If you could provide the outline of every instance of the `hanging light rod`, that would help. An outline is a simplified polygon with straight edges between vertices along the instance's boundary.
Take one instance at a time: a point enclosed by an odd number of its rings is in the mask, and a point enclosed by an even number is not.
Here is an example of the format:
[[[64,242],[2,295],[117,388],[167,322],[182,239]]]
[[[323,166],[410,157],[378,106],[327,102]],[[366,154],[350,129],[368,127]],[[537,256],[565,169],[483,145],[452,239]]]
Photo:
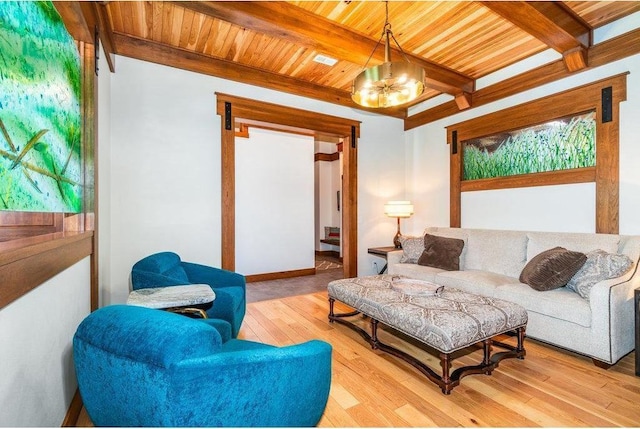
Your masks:
[[[352,100],[361,106],[373,108],[395,107],[409,102],[421,95],[424,90],[425,73],[423,68],[409,62],[404,52],[392,32],[389,20],[388,1],[385,1],[385,21],[381,36],[363,68],[362,72],[354,79],[352,89]],[[380,65],[366,68],[370,60],[381,41],[385,37],[385,53],[384,62]],[[391,62],[391,49],[390,42],[391,38],[395,42],[406,61]]]

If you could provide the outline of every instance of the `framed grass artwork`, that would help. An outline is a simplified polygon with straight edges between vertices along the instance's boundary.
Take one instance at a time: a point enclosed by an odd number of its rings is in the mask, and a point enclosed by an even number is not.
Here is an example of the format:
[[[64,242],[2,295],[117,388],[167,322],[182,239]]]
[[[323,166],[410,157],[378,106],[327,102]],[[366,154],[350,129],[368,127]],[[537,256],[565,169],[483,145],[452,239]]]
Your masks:
[[[463,158],[463,180],[474,180],[582,168],[595,166],[596,158],[596,117],[595,110],[587,113],[556,119],[542,124],[521,129],[468,140],[462,142]]]
[[[461,193],[505,189],[586,183],[595,183],[595,232],[617,234],[619,226],[619,142],[620,104],[626,100],[627,72],[600,80],[447,126],[447,142],[450,146],[450,227],[460,227],[462,219]]]
[[[81,104],[82,84],[80,55],[75,42],[67,31],[59,14],[51,2],[16,1],[12,2],[0,2],[0,210],[40,212],[78,213],[82,211],[84,178],[83,166]]]

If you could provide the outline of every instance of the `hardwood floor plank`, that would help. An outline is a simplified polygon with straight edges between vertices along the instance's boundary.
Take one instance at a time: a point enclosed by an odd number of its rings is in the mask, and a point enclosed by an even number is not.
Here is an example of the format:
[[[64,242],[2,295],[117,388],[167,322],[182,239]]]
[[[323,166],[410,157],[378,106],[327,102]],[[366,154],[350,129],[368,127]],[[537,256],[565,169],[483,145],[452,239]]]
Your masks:
[[[438,425],[434,421],[411,405],[407,403],[401,407],[400,407],[394,411],[406,421],[410,422],[410,426],[415,427],[433,427]]]
[[[610,427],[640,427],[640,378],[634,375],[634,353],[629,354],[608,371],[595,367],[589,358],[530,339],[525,342],[527,354],[524,360],[506,359],[490,375],[469,375],[448,395],[444,395],[439,388],[416,369],[400,359],[375,350],[357,333],[343,325],[328,322],[327,294],[324,290],[316,293],[248,304],[247,313],[240,332],[240,338],[276,345],[296,344],[313,339],[321,339],[332,344],[332,386],[325,412],[318,427]],[[398,336],[391,330],[381,327],[379,334],[381,340],[393,346],[409,352],[439,372],[440,360],[433,352],[408,338]],[[478,363],[482,358],[481,349],[469,348],[455,354],[454,367]],[[354,318],[359,325],[368,329],[368,318]],[[336,312],[351,311],[349,307],[336,302]],[[91,426],[85,412],[79,425]],[[516,339],[506,336],[503,341],[512,344]]]

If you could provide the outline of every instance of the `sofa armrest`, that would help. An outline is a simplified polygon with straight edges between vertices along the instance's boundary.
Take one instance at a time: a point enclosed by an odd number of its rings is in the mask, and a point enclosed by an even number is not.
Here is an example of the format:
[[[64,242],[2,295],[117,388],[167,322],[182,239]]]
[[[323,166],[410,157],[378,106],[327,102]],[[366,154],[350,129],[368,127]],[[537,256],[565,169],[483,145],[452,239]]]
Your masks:
[[[402,259],[403,251],[401,250],[398,250],[387,253],[387,264],[390,265],[400,263],[401,257]]]
[[[634,271],[632,275],[628,274],[622,277],[602,281],[594,285],[590,291],[589,300],[592,316],[592,323],[591,328],[594,335],[605,340],[599,344],[605,344],[610,341],[610,358],[609,363],[614,363],[634,348],[634,310],[633,301],[634,289],[640,287],[640,275]]]

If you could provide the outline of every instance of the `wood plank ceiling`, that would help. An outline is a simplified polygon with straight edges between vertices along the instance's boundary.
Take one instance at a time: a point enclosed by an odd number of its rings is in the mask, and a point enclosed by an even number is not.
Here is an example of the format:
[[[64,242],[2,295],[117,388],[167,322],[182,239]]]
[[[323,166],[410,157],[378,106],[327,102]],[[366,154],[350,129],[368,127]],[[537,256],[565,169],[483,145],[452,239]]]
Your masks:
[[[101,37],[107,52],[190,70],[360,109],[350,98],[351,82],[364,67],[381,35],[385,16],[385,3],[375,1],[208,2],[112,1],[94,4],[94,20],[101,22]],[[460,110],[471,106],[476,80],[547,49],[553,49],[562,55],[566,69],[572,73],[588,66],[588,51],[592,44],[593,29],[640,10],[639,1],[494,2],[480,1],[391,1],[389,5],[389,19],[395,36],[409,60],[425,68],[427,75],[425,93],[413,105],[442,93],[451,94]],[[377,65],[383,61],[384,50],[381,42],[367,65]],[[401,108],[387,109],[377,112],[406,118],[408,105]],[[338,63],[329,66],[313,61],[317,54],[335,58]],[[403,59],[400,51],[396,48],[392,54],[393,61]]]

